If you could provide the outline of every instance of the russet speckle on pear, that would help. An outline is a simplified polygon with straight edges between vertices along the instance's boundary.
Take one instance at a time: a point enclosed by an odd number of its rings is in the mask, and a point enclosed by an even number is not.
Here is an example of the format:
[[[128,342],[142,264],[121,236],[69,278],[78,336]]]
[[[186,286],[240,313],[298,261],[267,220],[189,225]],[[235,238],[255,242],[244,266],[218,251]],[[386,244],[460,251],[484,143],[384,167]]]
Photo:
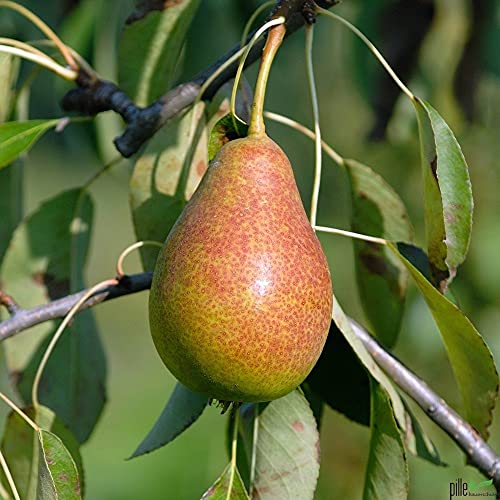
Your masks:
[[[153,278],[149,304],[152,337],[161,358],[176,378],[189,388],[215,399],[240,402],[269,401],[283,396],[298,386],[313,368],[323,348],[331,321],[332,297],[330,274],[324,253],[305,213],[288,158],[275,142],[262,133],[231,141],[222,147],[210,165],[201,183],[168,236],[158,258]]]

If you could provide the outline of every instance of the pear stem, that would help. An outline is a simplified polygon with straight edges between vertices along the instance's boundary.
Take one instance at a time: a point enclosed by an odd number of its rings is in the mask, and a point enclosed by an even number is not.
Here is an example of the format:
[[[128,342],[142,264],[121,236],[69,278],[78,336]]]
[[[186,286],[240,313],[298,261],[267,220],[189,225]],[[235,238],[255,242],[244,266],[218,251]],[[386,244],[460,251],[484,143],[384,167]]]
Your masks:
[[[230,102],[230,110],[235,130],[238,130],[237,122],[241,122],[242,124],[246,124],[242,119],[237,116],[236,111],[236,98],[239,84],[246,60],[251,50],[261,35],[274,26],[284,23],[286,18],[280,16],[279,18],[273,19],[267,22],[256,31],[249,42],[245,47],[240,49],[243,53],[239,62],[233,85]]]
[[[252,105],[250,121],[249,126],[248,135],[261,135],[265,134],[265,126],[263,116],[263,112],[266,88],[271,67],[275,56],[283,40],[286,30],[284,23],[270,29],[268,35],[262,56],[261,63],[255,89],[254,98]]]

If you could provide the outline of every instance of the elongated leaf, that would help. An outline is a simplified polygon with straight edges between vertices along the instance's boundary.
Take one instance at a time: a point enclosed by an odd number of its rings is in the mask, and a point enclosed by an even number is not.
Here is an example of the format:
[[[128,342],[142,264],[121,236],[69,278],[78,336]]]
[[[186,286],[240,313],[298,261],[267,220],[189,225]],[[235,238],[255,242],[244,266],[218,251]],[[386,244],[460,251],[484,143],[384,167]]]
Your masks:
[[[2,266],[1,275],[5,290],[26,307],[31,307],[62,296],[83,287],[83,273],[89,241],[93,207],[91,197],[78,188],[62,193],[43,204],[16,229]],[[57,345],[49,361],[41,381],[39,397],[41,402],[56,412],[81,442],[86,440],[96,423],[103,408],[105,397],[104,383],[106,374],[105,357],[91,311],[82,311],[74,320]],[[30,401],[32,379],[48,341],[48,336],[41,345],[42,337],[53,331],[54,325],[49,323],[35,329],[30,335],[12,337],[5,342],[8,365],[18,383],[18,388],[26,402]]]
[[[73,500],[82,499],[81,490],[77,467],[69,452],[59,437],[48,431],[41,429],[38,434],[40,443],[39,474],[39,481],[37,493],[37,500],[49,500],[56,499]]]
[[[353,240],[358,288],[362,304],[366,315],[369,320],[378,339],[390,348],[395,344],[402,320],[408,280],[407,270],[392,253],[381,245],[359,240]],[[381,177],[368,167],[353,160],[347,160],[345,164],[350,180],[352,195],[352,211],[351,226],[353,231],[362,233],[395,241],[413,241],[413,232],[405,206],[397,194]]]
[[[133,458],[155,450],[169,443],[189,427],[200,417],[208,402],[208,397],[193,392],[178,382],[162,413],[153,427],[146,437],[130,457]]]
[[[454,276],[457,268],[465,259],[469,245],[472,223],[473,199],[467,164],[455,136],[444,120],[430,104],[417,98],[414,102],[417,113],[421,141],[425,199],[425,211],[428,246],[428,253],[434,283],[443,289]]]
[[[196,109],[175,120],[159,131],[149,143],[145,151],[136,162],[130,182],[130,197],[135,233],[139,240],[152,240],[163,242],[185,206],[187,185],[190,174],[189,169],[204,172],[207,166],[206,154],[207,140],[203,110],[205,105],[201,102]],[[145,270],[153,270],[158,252],[158,248],[143,248],[140,253]]]
[[[21,497],[24,500],[32,500],[36,498],[38,486],[39,454],[39,439],[37,433],[15,412],[11,412],[8,417],[4,434],[2,440],[1,449],[5,456]],[[41,407],[36,415],[32,407],[23,410],[32,420],[36,420],[41,427],[57,435],[62,441],[73,457],[81,482],[81,489],[83,493],[83,472],[79,446],[75,438],[49,408]]]
[[[364,500],[402,500],[407,498],[408,492],[408,469],[405,452],[401,436],[394,416],[390,398],[386,392],[377,382],[373,381],[371,395],[371,432],[370,449],[366,473],[365,485],[363,497]]]
[[[173,80],[174,73],[189,25],[199,5],[200,0],[184,0],[176,2],[157,2],[153,3],[142,2],[142,10],[138,9],[128,20],[122,36],[119,54],[119,84],[132,98],[138,105],[143,106],[150,103],[167,91]]]
[[[398,256],[407,268],[425,299],[439,329],[455,376],[464,405],[465,417],[485,439],[488,435],[488,431],[498,391],[498,375],[493,358],[490,351],[479,333],[461,310],[437,290],[398,250],[393,244],[388,244],[389,248]]]
[[[53,120],[34,120],[15,122],[8,122],[0,124],[0,168],[5,167],[22,153],[29,150],[40,137],[48,130],[56,126],[59,120],[51,119]]]
[[[391,381],[379,367],[368,352],[361,341],[356,335],[353,329],[353,326],[343,311],[340,305],[334,295],[333,302],[333,320],[348,342],[360,361],[371,376],[378,382],[379,382],[389,395],[398,424],[401,429],[406,429],[406,417],[403,403],[396,389]]]
[[[250,499],[246,491],[237,467],[233,470],[233,481],[231,483],[231,473],[232,471],[231,464],[228,464],[224,471],[216,481],[202,496],[201,500],[243,500]]]
[[[259,405],[259,412],[255,411],[257,405],[244,405],[240,410],[240,444],[244,447],[248,457],[247,464],[255,464],[253,475],[254,479],[250,496],[262,500],[279,498],[285,500],[295,498],[306,500],[313,498],[319,471],[319,436],[314,416],[306,399],[299,389],[266,405]],[[255,433],[254,425],[258,427]],[[257,442],[253,440],[257,435]]]
[[[370,407],[370,393],[369,378],[366,370],[344,336],[339,330],[336,324],[332,321],[325,346],[318,361],[306,380],[308,387],[332,408],[353,420],[365,425],[369,425]],[[349,379],[349,384],[344,383]]]

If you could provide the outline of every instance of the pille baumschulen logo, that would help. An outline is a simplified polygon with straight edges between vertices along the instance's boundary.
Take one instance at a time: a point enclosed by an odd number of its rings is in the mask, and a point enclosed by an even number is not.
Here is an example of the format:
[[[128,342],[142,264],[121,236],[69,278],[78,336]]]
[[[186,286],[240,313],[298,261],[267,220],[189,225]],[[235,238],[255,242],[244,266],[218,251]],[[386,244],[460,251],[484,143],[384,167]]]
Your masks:
[[[478,482],[472,481],[474,480],[465,481],[461,478],[457,478],[454,482],[450,482],[449,489],[449,496],[450,500],[453,498],[472,497],[496,497],[496,493],[490,489],[494,480],[491,479]]]

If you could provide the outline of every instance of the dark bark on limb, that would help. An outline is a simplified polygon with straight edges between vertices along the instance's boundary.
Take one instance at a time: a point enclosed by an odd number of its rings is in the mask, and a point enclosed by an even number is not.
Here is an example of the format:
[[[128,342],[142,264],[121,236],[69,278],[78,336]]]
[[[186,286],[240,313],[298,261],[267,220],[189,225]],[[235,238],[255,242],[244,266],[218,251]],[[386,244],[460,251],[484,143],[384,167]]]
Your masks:
[[[168,121],[194,102],[204,82],[226,61],[241,48],[238,44],[213,64],[189,81],[181,84],[171,90],[150,105],[144,108],[138,106],[114,83],[101,80],[96,81],[82,72],[77,81],[78,87],[69,91],[63,98],[61,105],[64,110],[91,115],[110,110],[114,111],[122,116],[127,125],[123,134],[114,140],[115,146],[124,157],[130,157]],[[305,25],[306,17],[309,22],[307,7],[311,0],[279,0],[269,17],[285,16],[286,37]],[[203,100],[210,100],[222,85],[234,77],[239,63],[235,62],[219,75],[206,90],[202,96]],[[259,59],[265,41],[264,37],[255,44],[246,61],[246,67]],[[321,7],[328,8],[335,4],[338,0],[321,0],[317,2]]]
[[[441,398],[429,388],[427,384],[406,367],[383,347],[363,328],[351,319],[352,328],[374,360],[400,388],[418,404],[430,418],[452,438],[468,457],[468,463],[493,480],[498,493],[500,489],[500,457],[482,438],[479,433]],[[0,323],[0,341],[8,338],[38,324],[58,318],[63,318],[86,291],[80,292],[31,309],[15,308],[10,318]],[[153,273],[147,272],[123,277],[118,285],[108,287],[106,290],[96,293],[85,302],[82,309],[92,307],[102,302],[122,296],[139,292],[150,288]],[[6,304],[0,300],[0,304]]]

